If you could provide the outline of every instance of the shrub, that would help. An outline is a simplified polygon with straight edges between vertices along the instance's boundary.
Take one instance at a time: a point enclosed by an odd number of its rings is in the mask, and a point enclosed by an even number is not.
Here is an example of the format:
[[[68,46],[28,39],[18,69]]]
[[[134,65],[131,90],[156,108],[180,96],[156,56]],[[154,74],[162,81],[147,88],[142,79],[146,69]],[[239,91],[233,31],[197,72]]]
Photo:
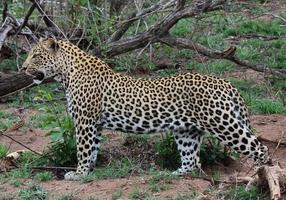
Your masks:
[[[156,164],[165,169],[174,170],[176,170],[180,165],[180,157],[175,140],[175,139],[171,133],[164,134],[162,134],[162,139],[155,145],[156,157]]]

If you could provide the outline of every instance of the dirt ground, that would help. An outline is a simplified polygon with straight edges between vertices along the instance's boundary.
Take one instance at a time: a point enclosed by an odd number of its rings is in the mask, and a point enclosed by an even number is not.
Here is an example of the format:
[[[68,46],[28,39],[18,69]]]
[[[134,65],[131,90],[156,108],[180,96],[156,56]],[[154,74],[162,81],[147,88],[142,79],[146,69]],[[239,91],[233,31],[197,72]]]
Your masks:
[[[112,195],[117,191],[121,189],[122,193],[121,199],[127,199],[130,194],[138,189],[143,192],[148,189],[148,176],[139,176],[137,175],[124,178],[102,180],[84,183],[60,180],[53,180],[40,183],[48,192],[51,196],[51,199],[68,194],[73,194],[76,199],[86,199],[91,196],[101,199],[112,199]],[[270,149],[274,162],[279,162],[282,167],[286,168],[286,145],[285,147],[286,139],[286,116],[278,115],[253,115],[251,118],[251,123],[257,134]],[[197,191],[198,193],[202,193],[211,186],[211,182],[203,179],[188,176],[171,181],[168,185],[167,189],[158,193],[151,194],[158,199],[171,199],[178,196],[180,194],[188,194],[189,191]],[[232,161],[228,163],[219,164],[219,163],[214,166],[202,166],[206,174],[211,174],[213,170],[219,171],[220,175],[220,179],[229,180],[233,177],[251,175],[254,171],[252,168],[252,161],[242,157],[240,160]],[[35,151],[41,152],[46,148],[49,143],[49,139],[45,135],[45,131],[38,129],[21,129],[18,131],[9,133],[10,136],[28,146]],[[25,121],[28,121],[31,116],[36,113],[30,110],[8,109],[3,105],[1,105],[1,110],[15,114],[25,116]],[[122,148],[122,134],[118,134],[110,131],[105,131],[105,133],[110,140],[112,144],[118,148]],[[16,188],[8,183],[7,184],[1,185],[0,196],[5,196],[12,193],[18,192],[26,186]],[[11,152],[23,149],[23,147],[7,138],[0,136],[0,143],[9,146]],[[28,179],[22,180],[25,184],[30,182],[33,180]],[[219,187],[223,187],[222,183]]]

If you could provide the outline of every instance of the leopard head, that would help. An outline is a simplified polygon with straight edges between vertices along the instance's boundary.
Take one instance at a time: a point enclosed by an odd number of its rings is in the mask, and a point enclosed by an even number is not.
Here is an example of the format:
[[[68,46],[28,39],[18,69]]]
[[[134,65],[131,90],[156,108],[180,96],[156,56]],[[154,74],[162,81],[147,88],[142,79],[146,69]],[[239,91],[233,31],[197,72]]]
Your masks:
[[[59,72],[58,71],[58,67],[60,67],[58,63],[60,51],[60,47],[58,42],[56,39],[52,38],[46,38],[44,39],[40,39],[40,40],[30,51],[26,60],[23,64],[21,70],[28,74],[33,76],[34,83],[39,84],[45,79],[57,76]]]

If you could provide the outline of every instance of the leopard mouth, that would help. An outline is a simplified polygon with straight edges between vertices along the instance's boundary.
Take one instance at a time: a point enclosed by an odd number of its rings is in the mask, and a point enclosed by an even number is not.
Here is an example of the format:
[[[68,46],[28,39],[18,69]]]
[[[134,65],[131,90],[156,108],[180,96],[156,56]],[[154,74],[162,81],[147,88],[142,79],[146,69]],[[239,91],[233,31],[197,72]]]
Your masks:
[[[45,78],[45,74],[43,72],[39,71],[36,71],[29,74],[33,75],[33,80],[36,84],[40,84],[44,79]]]

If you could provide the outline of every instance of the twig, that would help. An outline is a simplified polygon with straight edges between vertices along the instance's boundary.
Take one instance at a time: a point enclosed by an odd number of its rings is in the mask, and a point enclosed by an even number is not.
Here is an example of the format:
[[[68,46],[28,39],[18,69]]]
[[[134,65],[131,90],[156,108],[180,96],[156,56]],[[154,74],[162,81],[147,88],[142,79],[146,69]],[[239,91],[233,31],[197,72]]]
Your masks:
[[[204,9],[193,6],[188,6],[181,10],[175,10],[171,13],[164,17],[151,27],[149,30],[139,34],[127,39],[122,39],[108,44],[109,51],[106,52],[107,57],[111,57],[128,52],[129,51],[143,47],[147,45],[151,39],[153,44],[160,41],[160,38],[168,34],[169,31],[180,19],[196,16],[204,12],[209,12],[220,9],[222,8],[220,6],[224,4],[227,0],[218,0],[213,3],[209,4],[206,3],[206,6],[203,6]]]
[[[281,136],[280,134],[280,138],[275,149],[276,151],[278,149],[281,144],[282,142],[283,144],[282,139],[285,139],[285,136],[284,138],[285,131],[282,131]]]
[[[42,154],[39,153],[33,150],[29,147],[22,143],[16,140],[10,136],[3,133],[0,133],[0,135],[2,135],[10,139],[24,147],[34,153],[41,156]]]
[[[271,13],[267,13],[265,14],[270,15],[274,17],[279,19],[285,23],[286,23],[286,19],[278,15]]]
[[[212,177],[200,176],[190,176],[191,178],[202,179],[208,181],[212,183],[212,185],[216,185],[220,183],[231,184],[243,183],[247,183],[254,178],[248,177],[238,177],[234,180],[216,180]]]
[[[20,142],[11,137],[12,136],[7,135],[7,133],[18,130],[20,128],[24,126],[24,121],[22,118],[20,121],[14,124],[11,128],[6,130],[2,132],[0,132],[0,136],[2,135],[8,138],[24,147],[34,153],[41,156],[41,154],[31,149],[31,148]]]

